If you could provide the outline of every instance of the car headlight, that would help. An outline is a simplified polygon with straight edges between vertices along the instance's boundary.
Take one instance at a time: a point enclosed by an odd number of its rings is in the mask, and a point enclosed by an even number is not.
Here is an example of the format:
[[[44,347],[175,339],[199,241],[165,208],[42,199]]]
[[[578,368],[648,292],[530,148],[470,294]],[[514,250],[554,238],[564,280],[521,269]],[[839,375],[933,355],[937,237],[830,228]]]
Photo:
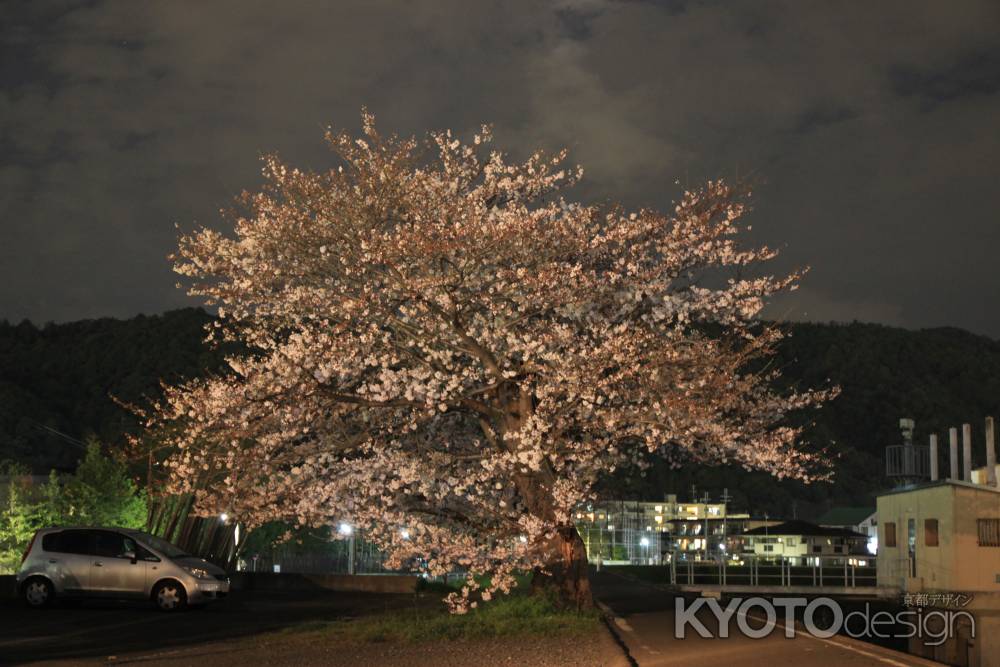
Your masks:
[[[198,579],[211,579],[212,575],[206,570],[202,568],[190,566],[183,566],[183,569],[193,576]]]

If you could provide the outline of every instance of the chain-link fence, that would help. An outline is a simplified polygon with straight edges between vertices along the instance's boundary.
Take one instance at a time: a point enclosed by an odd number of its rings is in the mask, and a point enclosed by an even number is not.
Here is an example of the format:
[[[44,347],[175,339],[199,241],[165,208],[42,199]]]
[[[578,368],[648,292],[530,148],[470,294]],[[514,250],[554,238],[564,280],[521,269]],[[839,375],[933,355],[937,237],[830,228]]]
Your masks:
[[[356,535],[349,538],[333,540],[323,546],[321,551],[314,550],[304,551],[296,545],[279,545],[266,552],[244,553],[240,555],[238,569],[242,571],[255,572],[272,572],[310,574],[368,574],[392,572],[384,567],[385,556],[375,545]]]

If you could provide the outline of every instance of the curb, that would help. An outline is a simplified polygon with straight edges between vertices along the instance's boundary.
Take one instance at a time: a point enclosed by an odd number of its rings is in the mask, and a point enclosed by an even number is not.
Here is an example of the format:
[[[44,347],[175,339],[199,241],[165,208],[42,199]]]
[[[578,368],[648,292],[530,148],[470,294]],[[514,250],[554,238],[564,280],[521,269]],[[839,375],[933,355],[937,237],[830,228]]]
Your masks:
[[[595,599],[595,604],[601,612],[601,619],[615,643],[621,651],[626,664],[632,667],[638,667],[638,663],[631,654],[626,643],[618,632],[618,620],[625,621],[614,614],[613,610],[601,601]]]

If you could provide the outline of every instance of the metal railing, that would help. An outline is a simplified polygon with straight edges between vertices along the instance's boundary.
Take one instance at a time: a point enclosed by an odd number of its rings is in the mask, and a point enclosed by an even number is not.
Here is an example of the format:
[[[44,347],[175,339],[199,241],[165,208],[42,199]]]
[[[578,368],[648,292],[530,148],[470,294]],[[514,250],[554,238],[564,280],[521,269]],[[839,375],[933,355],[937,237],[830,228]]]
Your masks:
[[[672,585],[689,585],[779,587],[864,587],[876,585],[876,572],[875,557],[863,555],[812,556],[798,557],[776,556],[762,556],[758,554],[718,557],[708,560],[681,559],[675,552],[669,563],[669,580]]]

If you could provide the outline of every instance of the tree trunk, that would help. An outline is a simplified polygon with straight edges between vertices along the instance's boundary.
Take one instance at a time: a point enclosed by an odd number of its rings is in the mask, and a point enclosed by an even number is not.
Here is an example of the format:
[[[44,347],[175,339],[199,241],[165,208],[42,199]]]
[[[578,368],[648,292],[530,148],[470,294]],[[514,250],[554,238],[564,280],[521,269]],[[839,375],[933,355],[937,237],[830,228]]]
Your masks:
[[[532,580],[532,594],[541,594],[554,593],[564,605],[581,609],[592,608],[593,602],[588,574],[588,564],[585,546],[574,525],[568,525],[560,528],[555,536],[542,546],[549,556],[545,568],[535,568]]]
[[[589,580],[586,548],[574,524],[570,523],[558,527],[554,536],[537,547],[544,556],[544,566],[534,568],[531,587],[533,594],[554,594],[561,604],[578,609],[588,609],[594,606]],[[520,498],[535,517],[551,520],[554,516],[551,483],[556,478],[550,467],[541,474],[514,474]],[[533,413],[533,396],[527,388],[522,385],[506,406],[507,415],[501,426],[501,440],[505,434],[519,431]],[[501,400],[506,399],[507,385],[501,385],[498,390]]]

